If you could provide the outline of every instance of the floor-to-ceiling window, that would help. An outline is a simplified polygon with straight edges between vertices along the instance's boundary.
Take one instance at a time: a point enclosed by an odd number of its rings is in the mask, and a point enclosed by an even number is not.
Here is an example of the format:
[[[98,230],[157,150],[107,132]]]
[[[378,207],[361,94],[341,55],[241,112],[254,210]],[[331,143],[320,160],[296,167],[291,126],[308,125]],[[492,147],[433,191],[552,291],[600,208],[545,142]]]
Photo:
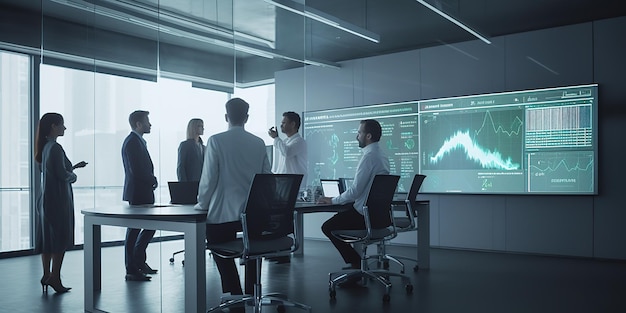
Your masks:
[[[31,249],[30,208],[30,168],[31,152],[29,138],[29,117],[31,97],[30,88],[31,79],[30,58],[26,55],[8,52],[0,51],[0,252]]]
[[[82,243],[84,231],[80,209],[86,207],[116,205],[122,204],[122,190],[124,174],[121,158],[121,144],[130,131],[128,116],[134,110],[148,110],[152,127],[151,133],[144,135],[155,166],[155,173],[159,182],[159,188],[155,191],[156,201],[160,203],[170,202],[167,181],[176,181],[177,150],[180,142],[185,140],[187,123],[192,118],[202,118],[205,124],[204,141],[210,136],[227,129],[224,105],[229,97],[227,93],[191,87],[189,82],[165,79],[154,82],[46,65],[41,65],[41,113],[56,112],[64,116],[67,129],[64,137],[58,139],[72,163],[76,163],[83,160],[89,163],[87,167],[75,170],[79,178],[74,186],[76,226],[76,244]],[[246,126],[249,131],[271,143],[267,132],[274,114],[274,89],[272,85],[237,90],[233,96],[245,99],[251,105],[249,121]],[[122,240],[125,232],[124,228],[112,227],[103,229],[103,241]]]
[[[137,109],[149,110],[153,133],[145,135],[160,185],[156,192],[156,202],[169,202],[167,181],[176,180],[177,147],[184,140],[187,122],[192,118],[202,118],[205,123],[204,141],[213,134],[227,129],[224,104],[230,97],[241,97],[250,103],[250,116],[245,129],[264,139],[268,146],[273,143],[266,130],[275,124],[273,76],[264,71],[289,65],[287,60],[299,60],[303,56],[273,57],[235,48],[266,37],[262,44],[274,49],[273,21],[264,28],[235,30],[235,18],[245,19],[246,3],[230,1],[215,3],[194,2],[188,9],[171,11],[170,2],[146,1],[140,6],[131,5],[131,11],[123,10],[124,14],[137,14],[137,19],[121,19],[128,22],[128,27],[109,28],[119,15],[108,14],[116,8],[104,8],[87,1],[76,1],[79,5],[47,0],[27,6],[2,6],[7,25],[19,25],[24,32],[2,32],[0,45],[4,50],[0,55],[0,253],[32,249],[32,212],[35,193],[31,180],[35,171],[32,154],[33,129],[41,115],[47,112],[57,112],[63,115],[68,129],[64,137],[59,139],[72,163],[87,161],[89,166],[76,170],[79,179],[74,185],[76,228],[76,245],[84,242],[81,208],[88,207],[121,204],[123,173],[120,151],[123,139],[129,133],[128,114]],[[193,29],[160,26],[160,15],[151,15],[162,10],[172,16],[183,14],[207,20]],[[107,241],[123,239],[124,229],[104,228],[103,239]],[[54,13],[72,11],[71,21],[60,20]],[[153,6],[159,10],[147,11],[141,8]],[[260,38],[250,37],[246,32],[255,33]],[[214,28],[221,31],[204,34]],[[212,35],[220,37],[216,42]]]
[[[246,126],[247,130],[264,139],[269,146],[273,143],[266,134],[274,116],[274,88],[273,84],[243,89],[236,88],[233,95],[216,91],[194,88],[187,82],[165,79],[153,82],[46,65],[41,65],[41,98],[40,113],[57,112],[64,115],[68,129],[65,136],[59,139],[71,161],[75,163],[83,160],[89,163],[88,167],[76,170],[79,178],[74,185],[76,226],[76,244],[82,244],[84,231],[80,209],[86,207],[120,204],[123,181],[123,171],[120,154],[121,143],[130,130],[127,115],[135,109],[149,110],[153,128],[152,133],[146,135],[152,157],[156,165],[156,174],[160,182],[160,188],[156,190],[157,202],[168,203],[169,197],[166,182],[176,180],[177,146],[185,137],[186,126],[189,119],[197,117],[205,121],[204,141],[212,134],[226,130],[224,103],[230,97],[241,97],[251,104],[249,121]],[[0,252],[31,249],[31,187],[29,181],[30,162],[32,158],[30,136],[30,120],[31,84],[30,56],[11,52],[0,52],[0,118],[1,122],[0,161]],[[124,235],[124,228],[110,228],[103,231],[103,240],[122,240]]]

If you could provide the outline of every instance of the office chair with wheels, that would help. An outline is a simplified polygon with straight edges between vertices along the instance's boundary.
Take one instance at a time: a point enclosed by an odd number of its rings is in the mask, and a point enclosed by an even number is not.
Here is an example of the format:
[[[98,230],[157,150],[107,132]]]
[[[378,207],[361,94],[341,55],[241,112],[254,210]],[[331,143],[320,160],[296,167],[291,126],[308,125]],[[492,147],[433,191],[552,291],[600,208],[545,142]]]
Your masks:
[[[243,236],[232,241],[219,244],[208,244],[207,248],[213,253],[225,258],[240,258],[240,265],[253,260],[257,269],[253,295],[231,296],[218,306],[212,308],[207,312],[213,312],[236,307],[253,306],[256,313],[261,312],[261,306],[277,306],[278,312],[283,312],[286,307],[293,307],[305,310],[310,312],[310,306],[289,300],[286,295],[276,293],[262,294],[261,277],[261,264],[263,258],[276,257],[297,250],[299,234],[294,226],[295,214],[295,204],[298,194],[299,186],[303,176],[298,174],[256,174],[253,181],[244,210],[241,215]]]
[[[402,216],[394,216],[394,225],[395,223],[397,233],[417,231],[416,214],[417,210],[416,205],[416,198],[423,182],[426,176],[421,174],[416,174],[413,179],[411,186],[404,205],[400,206],[405,214]],[[405,264],[401,260],[407,260],[417,263],[413,268],[414,272],[419,270],[418,259],[405,256],[390,255],[386,253],[386,246],[389,240],[385,240],[377,243],[379,261],[385,269],[389,269],[389,261],[392,261],[401,267],[400,273],[405,273]]]
[[[368,262],[369,258],[378,258],[377,254],[371,257],[367,255],[367,246],[373,244],[392,239],[396,236],[396,231],[393,223],[392,204],[393,197],[398,181],[400,177],[393,175],[376,175],[370,188],[363,210],[366,229],[360,230],[337,230],[332,232],[333,236],[347,243],[354,244],[361,247],[361,265],[359,269],[349,269],[331,273],[329,275],[329,293],[332,300],[336,297],[336,286],[345,281],[361,278],[362,281],[366,278],[374,279],[385,287],[385,293],[383,296],[383,302],[390,302],[390,297],[389,293],[391,287],[390,276],[394,276],[401,277],[406,284],[405,286],[407,293],[411,294],[413,287],[409,277],[403,274],[390,272],[383,269],[369,269]]]

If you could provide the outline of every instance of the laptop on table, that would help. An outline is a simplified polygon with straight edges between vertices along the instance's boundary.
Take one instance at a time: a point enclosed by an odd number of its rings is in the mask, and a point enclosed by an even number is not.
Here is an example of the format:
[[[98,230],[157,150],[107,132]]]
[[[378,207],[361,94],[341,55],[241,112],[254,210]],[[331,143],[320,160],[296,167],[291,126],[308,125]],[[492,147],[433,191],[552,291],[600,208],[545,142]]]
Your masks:
[[[324,197],[335,197],[340,195],[342,191],[341,181],[337,179],[320,179],[321,189],[322,187],[322,193]]]
[[[197,204],[198,188],[199,182],[196,181],[192,182],[177,182],[169,181],[168,184],[170,195],[171,200],[170,204]]]

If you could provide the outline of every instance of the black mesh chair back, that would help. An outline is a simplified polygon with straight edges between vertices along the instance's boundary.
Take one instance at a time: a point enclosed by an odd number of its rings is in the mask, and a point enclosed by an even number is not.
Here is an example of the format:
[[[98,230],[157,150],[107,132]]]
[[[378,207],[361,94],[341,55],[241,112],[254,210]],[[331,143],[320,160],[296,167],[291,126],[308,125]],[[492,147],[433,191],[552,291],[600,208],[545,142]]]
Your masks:
[[[415,202],[418,194],[423,182],[426,177],[426,175],[418,174],[416,174],[413,179],[409,192],[407,196],[407,200],[411,201],[413,203]]]
[[[295,203],[297,199],[299,188],[303,175],[291,174],[257,174],[254,178],[249,194],[244,211],[245,217],[244,221],[248,239],[254,240],[273,239],[286,236],[294,232],[294,223],[293,218]]]
[[[426,177],[426,175],[419,174],[415,174],[415,175],[405,202],[406,208],[406,217],[399,218],[395,218],[396,227],[398,232],[403,232],[407,231],[416,230],[417,226],[415,221],[416,211],[416,202],[418,193],[421,188],[422,184]]]
[[[391,239],[396,236],[395,228],[392,217],[392,206],[393,198],[400,176],[392,175],[376,175],[370,187],[363,209],[363,216],[365,224],[365,229],[359,230],[336,230],[331,233],[339,239],[349,243],[363,243],[365,247],[373,241],[379,241],[385,239]]]
[[[368,210],[369,220],[371,223],[371,228],[374,229],[386,228],[392,225],[390,210],[394,195],[400,176],[392,175],[376,175],[371,185],[365,205]]]

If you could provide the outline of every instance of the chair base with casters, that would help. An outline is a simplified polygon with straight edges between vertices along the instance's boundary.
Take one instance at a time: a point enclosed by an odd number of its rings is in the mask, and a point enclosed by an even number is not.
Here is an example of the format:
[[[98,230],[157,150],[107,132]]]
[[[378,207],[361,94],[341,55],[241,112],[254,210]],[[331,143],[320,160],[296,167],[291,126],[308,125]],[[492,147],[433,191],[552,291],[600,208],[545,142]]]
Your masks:
[[[261,312],[261,307],[266,306],[276,306],[277,313],[282,313],[286,312],[286,307],[293,307],[311,312],[311,307],[306,305],[289,300],[285,295],[277,293],[269,293],[262,296],[260,299],[249,295],[239,298],[233,299],[233,297],[229,297],[218,306],[208,310],[208,313],[213,312],[227,312],[226,310],[230,311],[230,308],[237,307],[253,306],[255,308],[254,312],[257,313]]]
[[[384,288],[385,292],[382,297],[383,302],[390,302],[390,292],[392,285],[390,281],[390,277],[400,277],[404,284],[407,294],[411,294],[413,290],[413,286],[410,277],[401,273],[390,272],[390,271],[383,269],[370,269],[368,264],[372,259],[380,263],[380,257],[377,255],[367,256],[367,245],[361,245],[361,264],[359,269],[350,269],[329,273],[329,295],[331,299],[336,299],[336,286],[343,282],[357,278],[361,278],[363,282],[367,282],[367,278],[373,280],[381,284]],[[366,234],[366,230],[351,231],[350,234],[356,238],[363,238]],[[344,238],[346,238],[346,231],[342,231]],[[337,236],[342,236],[341,234],[337,234]]]
[[[175,260],[175,256],[178,254],[184,253],[186,251],[184,250],[178,250],[172,254],[172,256],[169,260],[170,264],[174,264]],[[185,262],[183,259],[181,262],[181,263],[184,267]],[[209,250],[208,255],[211,256],[211,252]],[[240,236],[239,233],[238,236]],[[208,251],[208,246],[207,249]]]
[[[419,269],[419,262],[417,258],[413,258],[406,256],[393,255],[387,253],[387,249],[388,241],[383,241],[378,243],[377,244],[377,255],[371,257],[377,259],[377,263],[378,267],[386,270],[390,270],[390,262],[397,264],[400,268],[400,273],[405,274],[405,263],[401,260],[408,261],[416,263],[415,264],[412,271],[417,272]],[[402,217],[400,218],[394,218],[394,224],[396,225],[396,229],[398,233],[408,231],[417,230],[416,223],[407,220],[412,217]]]
[[[256,270],[256,282],[254,286],[254,295],[236,295],[223,297],[220,305],[209,309],[206,313],[215,312],[224,312],[228,309],[238,307],[253,306],[255,313],[260,313],[263,306],[276,306],[277,312],[281,313],[285,312],[285,307],[292,307],[311,312],[311,306],[290,300],[286,295],[279,293],[272,293],[262,294],[261,275],[261,266],[262,258],[256,258],[255,262]],[[273,246],[278,246],[285,245],[285,237],[274,241],[275,242],[269,241],[264,245]],[[224,245],[217,245],[215,246],[210,246],[210,249],[224,249]],[[266,255],[265,258],[270,257],[283,256],[285,253],[277,253],[274,255]]]
[[[181,250],[177,251],[173,253],[171,258],[169,260],[170,263],[174,263],[175,261],[175,257],[177,254],[184,253],[184,250]],[[184,260],[181,261],[182,265],[184,265]]]
[[[413,267],[413,272],[419,272],[419,263],[418,259],[404,256],[393,255],[386,253],[386,249],[387,243],[381,243],[377,245],[378,253],[378,257],[377,262],[382,269],[389,270],[390,268],[390,262],[397,264],[400,268],[400,273],[405,274],[405,265],[404,261],[414,262],[416,264]]]
[[[173,253],[171,258],[169,260],[170,264],[173,264],[175,261],[175,256],[178,254],[184,253],[186,251],[184,250],[180,250]],[[181,263],[184,267],[185,261],[185,260],[182,260]],[[209,253],[208,252],[209,256],[211,255],[210,251]]]

